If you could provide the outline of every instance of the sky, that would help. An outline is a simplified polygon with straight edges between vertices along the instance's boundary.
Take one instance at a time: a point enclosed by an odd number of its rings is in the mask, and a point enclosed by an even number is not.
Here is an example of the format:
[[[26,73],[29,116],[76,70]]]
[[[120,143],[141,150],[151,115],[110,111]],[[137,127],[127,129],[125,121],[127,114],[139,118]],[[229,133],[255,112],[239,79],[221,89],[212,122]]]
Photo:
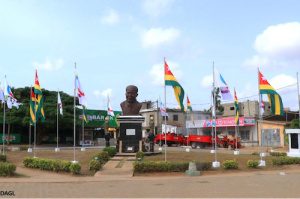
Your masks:
[[[0,72],[0,81],[4,87],[5,75],[10,86],[17,88],[34,85],[35,69],[37,72],[41,88],[54,91],[62,91],[74,96],[74,77],[75,63],[78,76],[87,100],[87,109],[106,110],[108,94],[110,99],[111,107],[114,111],[121,111],[120,103],[125,100],[125,90],[127,85],[136,85],[139,90],[137,100],[141,102],[148,101],[165,101],[164,82],[164,58],[173,74],[185,91],[184,105],[189,97],[193,110],[209,109],[211,101],[211,91],[213,87],[213,65],[222,75],[232,93],[236,90],[238,101],[258,100],[258,69],[282,98],[284,107],[295,111],[299,110],[297,86],[297,74],[300,68],[300,17],[299,13],[300,1],[296,0],[277,1],[273,0],[229,0],[225,1],[217,0],[206,1],[202,0],[91,0],[0,0]],[[166,108],[179,108],[172,87],[168,86],[166,90]],[[231,103],[223,100],[222,103]]]

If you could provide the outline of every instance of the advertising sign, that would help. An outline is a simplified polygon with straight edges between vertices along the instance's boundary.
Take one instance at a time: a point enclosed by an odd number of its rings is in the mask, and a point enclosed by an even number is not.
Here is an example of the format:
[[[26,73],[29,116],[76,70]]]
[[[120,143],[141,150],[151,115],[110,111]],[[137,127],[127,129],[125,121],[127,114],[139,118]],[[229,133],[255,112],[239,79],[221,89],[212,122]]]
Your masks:
[[[193,125],[191,121],[187,121],[187,123],[186,125],[190,128],[205,128],[212,127],[212,125],[218,127],[228,127],[235,126],[235,118],[224,118],[222,119],[218,119],[214,120],[210,119],[204,120],[196,120],[194,121],[195,125]],[[246,118],[243,117],[239,118],[239,126],[255,126],[255,118],[246,117],[248,118]]]
[[[121,114],[121,111],[113,111],[115,116],[116,117],[110,116],[107,115],[107,111],[105,110],[89,110],[88,108],[87,113],[87,117],[88,123],[84,125],[88,127],[92,127],[103,126],[104,128],[105,122],[105,118],[108,116],[109,119],[109,126],[112,127],[118,127],[119,125],[116,118]],[[77,109],[76,113],[76,117],[80,119],[84,118],[83,117],[82,109]]]

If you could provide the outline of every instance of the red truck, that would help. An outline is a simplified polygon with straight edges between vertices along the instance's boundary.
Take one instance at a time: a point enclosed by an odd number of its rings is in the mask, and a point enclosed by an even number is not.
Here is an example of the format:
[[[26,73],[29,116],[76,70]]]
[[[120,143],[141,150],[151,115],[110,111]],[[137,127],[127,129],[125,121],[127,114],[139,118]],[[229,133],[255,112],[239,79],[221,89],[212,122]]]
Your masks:
[[[166,137],[167,145],[170,146],[173,144],[180,145],[187,145],[187,141],[189,146],[190,144],[192,148],[197,148],[195,147],[200,146],[200,148],[204,148],[208,145],[211,145],[215,143],[214,141],[214,137],[210,136],[198,135],[190,135],[187,137],[181,136],[183,135],[178,135],[174,133],[169,133],[171,134],[167,134]],[[161,134],[157,134],[155,139],[155,143],[161,146],[165,143],[165,134],[159,135]],[[219,141],[218,136],[217,138],[217,144]]]
[[[170,133],[166,135],[166,136],[165,138],[165,134],[160,134],[156,135],[155,140],[154,140],[156,144],[159,144],[157,145],[162,146],[165,142],[165,140],[166,138],[167,146],[172,146],[172,144],[181,145],[186,144],[186,138],[184,136],[175,134],[176,133]]]

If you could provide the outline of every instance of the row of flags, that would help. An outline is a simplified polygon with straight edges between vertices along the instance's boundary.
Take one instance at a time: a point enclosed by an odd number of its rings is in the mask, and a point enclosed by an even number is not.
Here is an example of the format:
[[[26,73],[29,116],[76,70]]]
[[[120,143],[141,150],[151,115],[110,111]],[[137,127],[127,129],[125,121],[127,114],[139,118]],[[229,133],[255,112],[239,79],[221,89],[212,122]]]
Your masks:
[[[276,91],[263,76],[260,71],[258,71],[259,83],[259,94],[261,94],[259,108],[261,116],[264,112],[264,107],[263,94],[267,94],[271,108],[272,113],[276,115],[283,115],[283,106],[281,97]],[[236,125],[239,125],[239,105],[235,89],[234,91],[234,100],[226,82],[222,76],[219,71],[214,68],[214,86],[220,88],[222,99],[229,101],[234,101],[235,107],[235,121]],[[181,111],[186,112],[185,108],[183,104],[184,94],[184,90],[172,73],[168,65],[165,60],[164,64],[165,72],[165,86],[173,86],[175,96],[180,107]],[[161,116],[168,116],[163,104],[160,104]],[[190,114],[192,110],[190,101],[187,96],[187,107]],[[212,102],[212,115],[215,116],[214,107],[213,109],[214,104]],[[191,121],[194,123],[193,115],[191,113]]]

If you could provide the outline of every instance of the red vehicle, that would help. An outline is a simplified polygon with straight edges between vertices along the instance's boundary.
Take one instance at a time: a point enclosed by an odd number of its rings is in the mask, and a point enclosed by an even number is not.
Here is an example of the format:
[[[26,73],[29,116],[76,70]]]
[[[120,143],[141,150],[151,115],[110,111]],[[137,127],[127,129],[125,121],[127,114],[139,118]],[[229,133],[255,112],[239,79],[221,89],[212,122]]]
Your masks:
[[[197,135],[189,135],[188,138],[189,145],[193,148],[196,148],[198,145],[200,148],[204,148],[208,145],[211,145],[215,143],[215,138],[211,136]],[[217,136],[217,144],[219,143],[219,139]]]
[[[186,144],[186,138],[184,136],[175,134],[176,133],[169,133],[165,136],[165,134],[160,134],[156,135],[155,140],[154,140],[156,144],[159,144],[157,145],[161,146],[165,143],[165,139],[166,139],[167,144],[168,146],[172,146],[172,144],[180,145],[185,144]]]
[[[230,147],[234,149],[235,147],[236,149],[236,140],[235,138],[230,140],[227,136],[223,136],[225,137],[221,139],[219,145],[220,143],[220,146],[224,148],[228,148],[228,146],[232,146]],[[237,147],[240,148],[241,148],[241,144],[239,138],[237,141]]]

